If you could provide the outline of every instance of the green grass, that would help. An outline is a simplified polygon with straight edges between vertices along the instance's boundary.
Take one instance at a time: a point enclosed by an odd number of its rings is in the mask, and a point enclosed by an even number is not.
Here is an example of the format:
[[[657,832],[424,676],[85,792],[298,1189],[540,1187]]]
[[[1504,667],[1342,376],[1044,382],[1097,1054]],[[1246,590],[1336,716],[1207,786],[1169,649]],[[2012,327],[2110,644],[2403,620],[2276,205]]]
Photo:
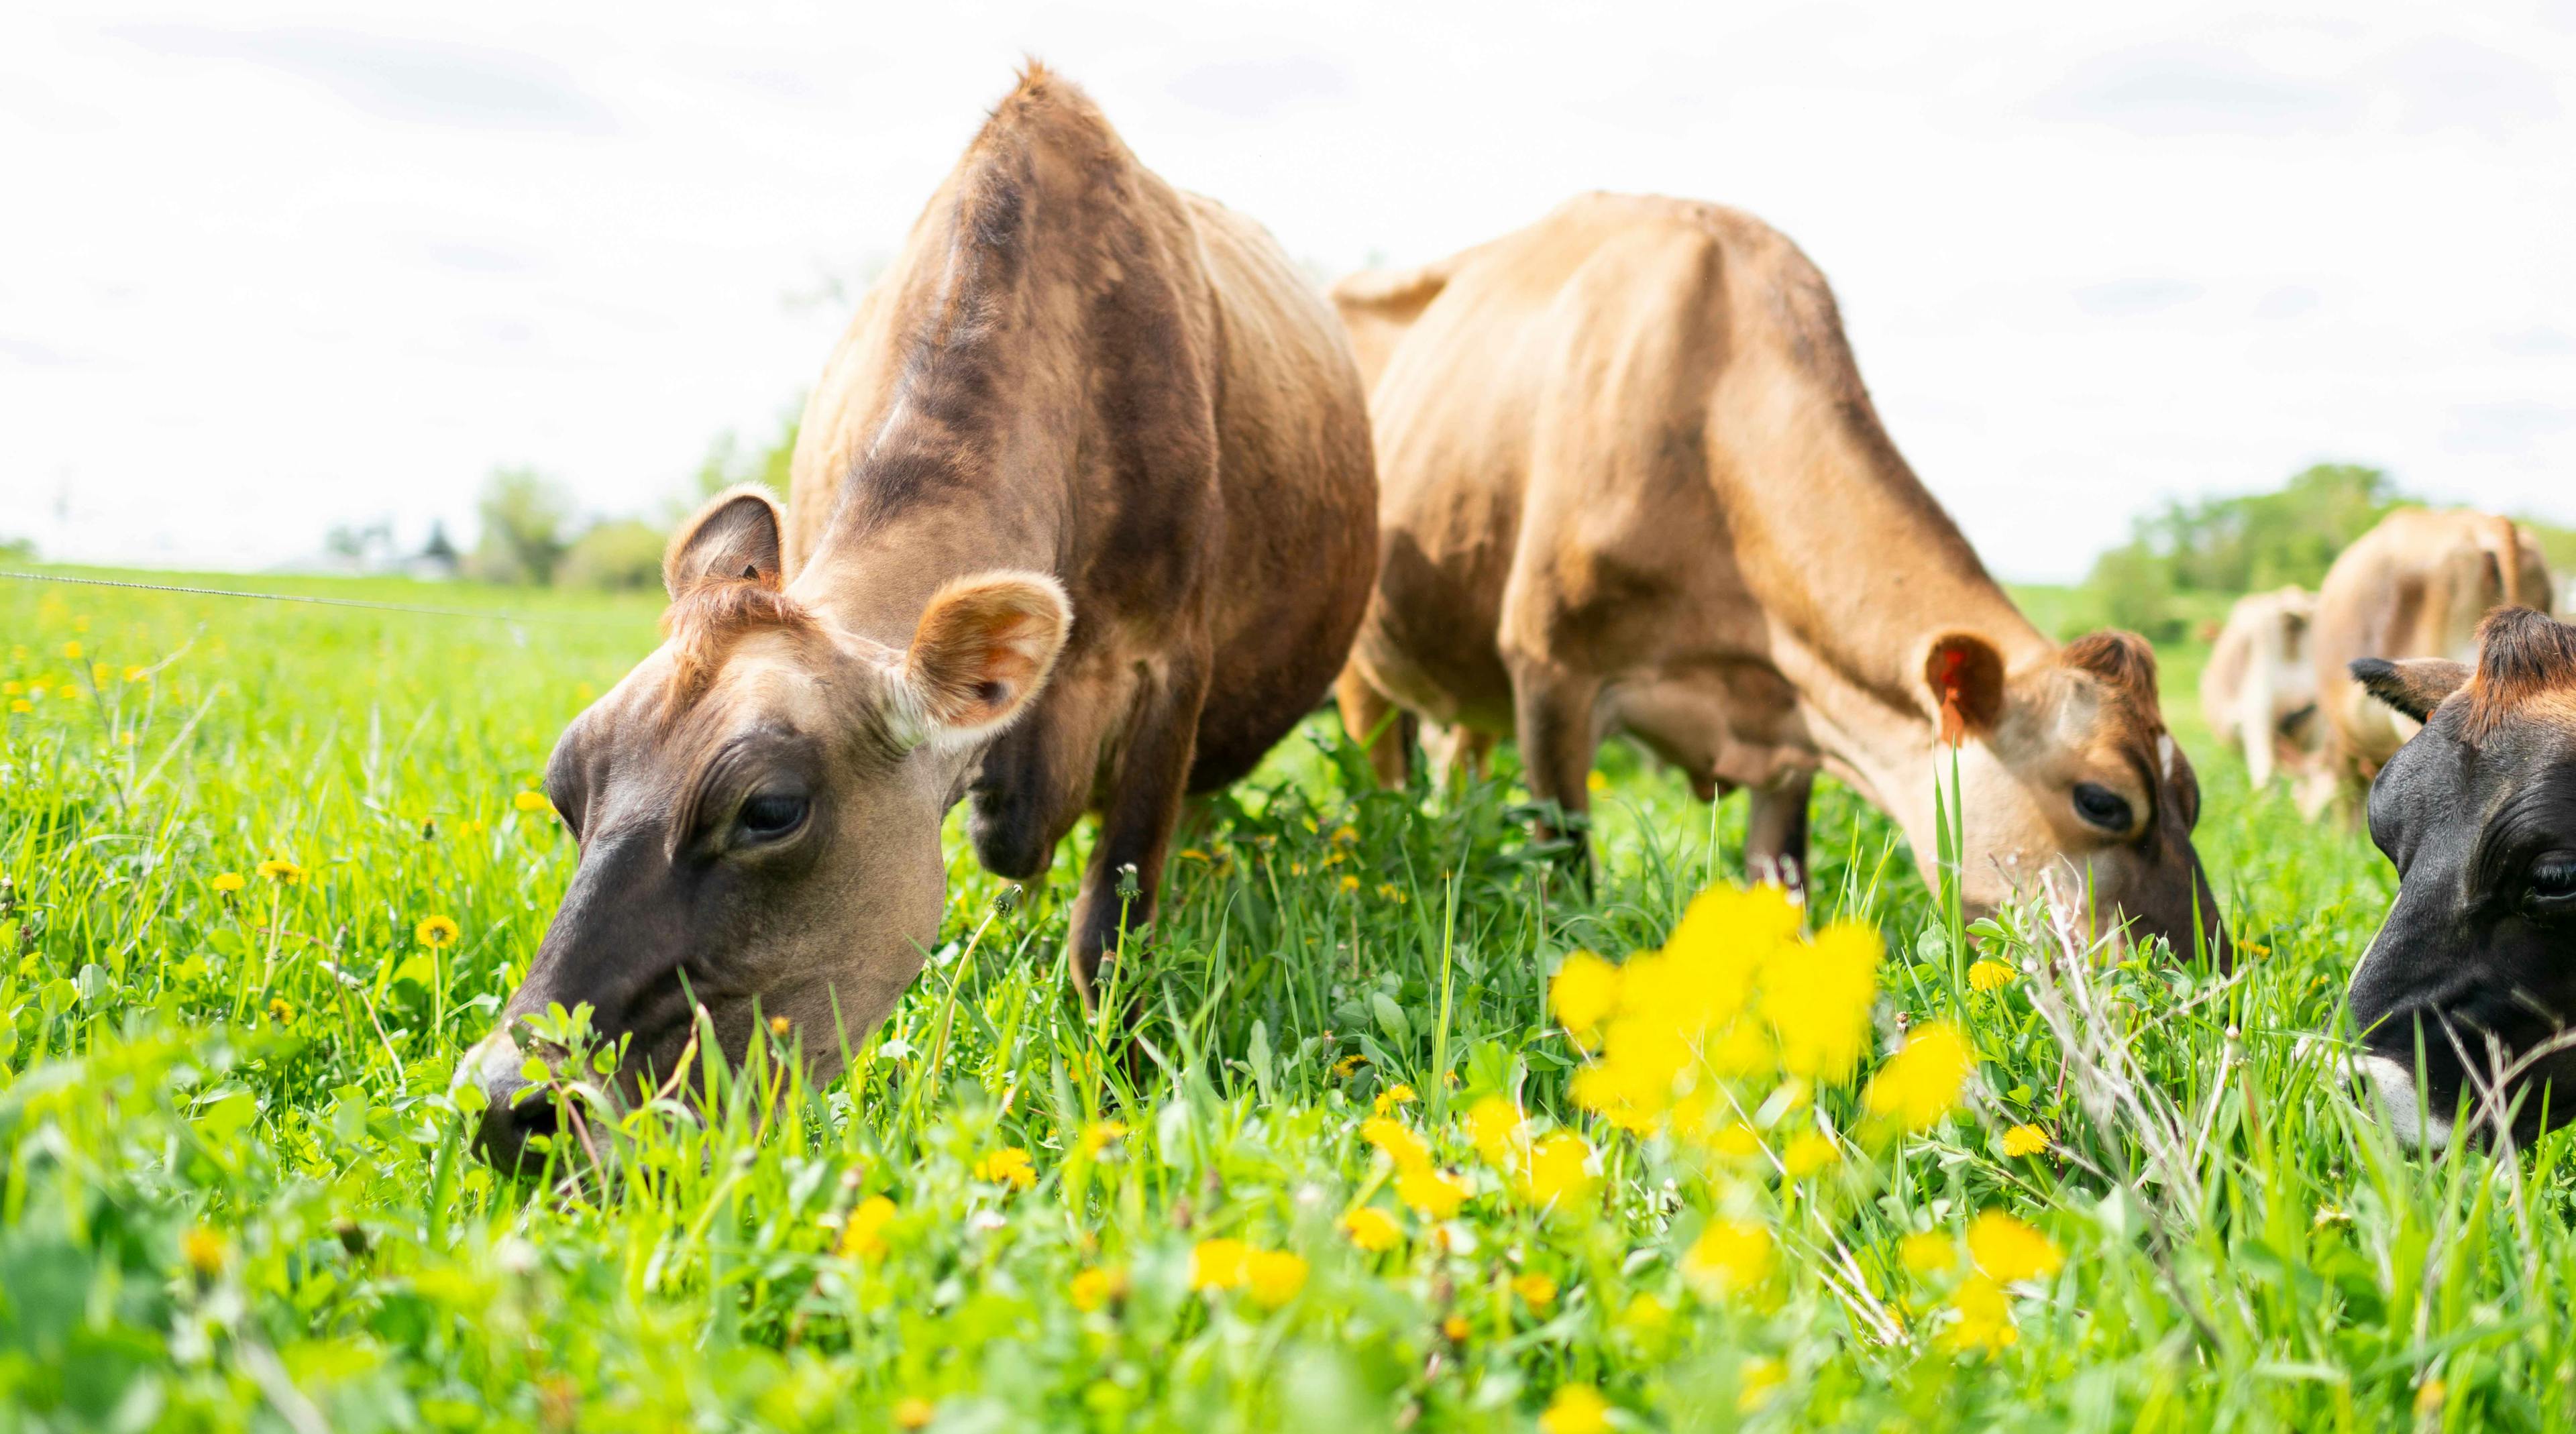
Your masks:
[[[2347,970],[2390,899],[2394,878],[2359,838],[2247,793],[2241,769],[2192,740],[2207,792],[2201,844],[2251,962],[2232,982],[2155,955],[2086,976],[2089,1016],[2050,1019],[2070,992],[2029,912],[1955,938],[1887,823],[1837,788],[1819,798],[1814,918],[1864,920],[1885,935],[1878,1025],[1953,1020],[1978,1051],[1970,1106],[1919,1136],[1871,1140],[1850,1085],[1748,1107],[1772,1148],[1821,1115],[1850,1137],[1840,1163],[1799,1181],[1601,1124],[1567,1098],[1581,1055],[1549,1022],[1544,982],[1569,951],[1652,948],[1705,882],[1738,876],[1739,804],[1708,810],[1622,747],[1603,754],[1602,877],[1587,898],[1530,847],[1508,778],[1463,795],[1370,792],[1322,719],[1196,820],[1158,928],[1126,976],[1149,997],[1141,1078],[1068,998],[1058,955],[1081,836],[1016,905],[951,841],[951,910],[929,970],[845,1078],[812,1090],[769,1049],[692,1072],[696,1100],[613,1118],[545,1184],[497,1181],[464,1153],[450,1075],[533,953],[574,861],[551,816],[515,810],[561,725],[653,642],[654,606],[373,583],[307,591],[531,613],[521,624],[0,583],[0,676],[18,684],[0,762],[0,1428],[418,1428],[1529,1429],[1565,1385],[1598,1388],[1618,1428],[2560,1428],[2576,1422],[2576,1254],[2563,1141],[2500,1158],[2402,1156],[2296,1039],[2332,1027]],[[2014,1344],[1986,1354],[1947,1347],[1956,1274],[1909,1272],[1898,1242],[1995,1208],[2033,1222],[2068,1256],[2062,1272],[2013,1286]],[[1591,1143],[1593,1196],[1536,1211],[1455,1130],[1470,1102],[1500,1091]],[[1392,1083],[1423,1093],[1397,1110],[1472,1189],[1445,1224],[1403,1210],[1358,1126]],[[1307,1276],[1285,1302],[1189,1288],[1194,1247],[1217,1237],[1300,1256]],[[1778,1268],[1732,1295],[1684,1277],[1685,1251],[1719,1218],[1769,1230]],[[1407,1242],[1364,1254],[1337,1227],[1363,1202],[1396,1216]],[[881,1253],[842,1253],[848,1214],[886,1198]],[[1030,1152],[1034,1186],[976,1177],[979,1161],[1012,1147]],[[2006,1157],[2001,1132],[2029,1122],[2056,1139],[2045,1155]],[[1975,956],[2026,966],[1998,992],[1964,984]],[[462,928],[444,951],[414,938],[433,914]],[[1538,1306],[1511,1281],[1536,1273],[1556,1287]],[[292,886],[256,874],[269,858],[302,866]]]

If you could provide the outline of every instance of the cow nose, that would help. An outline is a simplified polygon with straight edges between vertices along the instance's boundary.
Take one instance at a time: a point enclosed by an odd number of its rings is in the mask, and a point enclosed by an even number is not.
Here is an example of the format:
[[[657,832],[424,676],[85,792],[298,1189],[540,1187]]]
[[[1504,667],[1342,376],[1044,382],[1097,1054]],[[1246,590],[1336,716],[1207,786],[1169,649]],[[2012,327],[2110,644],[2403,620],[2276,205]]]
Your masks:
[[[496,1032],[468,1053],[460,1071],[459,1084],[470,1081],[480,1086],[486,1100],[475,1137],[476,1152],[495,1169],[505,1173],[522,1173],[529,1163],[528,1138],[557,1130],[557,1114],[554,1101],[527,1092],[527,1082],[520,1073],[524,1060],[518,1045],[506,1032]]]

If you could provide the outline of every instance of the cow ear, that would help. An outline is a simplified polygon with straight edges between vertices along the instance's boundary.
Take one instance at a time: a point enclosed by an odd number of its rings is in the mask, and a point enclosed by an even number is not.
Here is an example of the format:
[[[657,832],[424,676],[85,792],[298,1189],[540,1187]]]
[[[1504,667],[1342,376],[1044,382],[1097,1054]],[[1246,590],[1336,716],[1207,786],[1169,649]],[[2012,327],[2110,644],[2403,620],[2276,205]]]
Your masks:
[[[1044,684],[1069,635],[1073,614],[1065,591],[1054,578],[1033,572],[995,571],[953,582],[937,592],[925,609],[902,663],[902,687],[910,719],[907,746],[931,738],[966,740],[992,734],[1027,709]]]
[[[2003,710],[2005,675],[2002,656],[1989,641],[1973,633],[1952,633],[1935,640],[1925,660],[1924,678],[1940,722],[1940,738],[1954,747],[1971,735],[1981,735],[1993,729]]]
[[[2398,712],[2423,723],[2442,702],[2469,681],[2473,671],[2467,664],[2443,659],[2414,659],[2394,662],[2377,658],[2362,658],[2349,663],[2350,673],[2370,694]]]
[[[667,592],[674,600],[702,581],[713,579],[749,579],[776,588],[781,582],[782,521],[779,505],[765,488],[745,484],[717,495],[677,528],[666,550],[663,567]]]

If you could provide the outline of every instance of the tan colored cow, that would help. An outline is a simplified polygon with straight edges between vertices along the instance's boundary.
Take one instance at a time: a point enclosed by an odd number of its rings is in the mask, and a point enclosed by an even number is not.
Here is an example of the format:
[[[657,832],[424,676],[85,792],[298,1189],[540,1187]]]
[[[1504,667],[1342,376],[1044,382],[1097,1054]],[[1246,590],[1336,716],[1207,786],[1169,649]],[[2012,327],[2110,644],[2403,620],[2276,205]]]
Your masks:
[[[1367,599],[1374,560],[1374,491],[1364,394],[1334,317],[1261,228],[1210,201],[1176,192],[1140,164],[1080,90],[1032,65],[933,197],[836,349],[804,412],[787,513],[756,490],[720,496],[676,534],[666,563],[668,640],[566,731],[549,766],[547,790],[582,845],[571,890],[478,1065],[491,1099],[481,1145],[505,1165],[554,1117],[543,1101],[521,1101],[513,1025],[551,1003],[592,1005],[599,1030],[628,1040],[620,1085],[675,1069],[701,1007],[727,1049],[740,1050],[760,1016],[791,1022],[819,1074],[885,1016],[917,971],[943,915],[942,814],[969,798],[976,853],[997,874],[1035,881],[1087,809],[1102,822],[1071,917],[1071,968],[1087,997],[1103,955],[1150,915],[1182,795],[1238,779],[1329,690]]]
[[[2320,770],[2302,792],[2302,803],[2313,816],[2342,794],[2357,819],[2368,783],[2420,724],[2370,695],[2348,671],[2356,659],[2475,658],[2479,623],[2498,606],[2544,606],[2555,589],[2544,555],[2531,535],[2507,518],[2469,510],[2400,509],[2387,517],[2338,556],[2320,587],[2311,645],[2324,748]]]
[[[1712,205],[1657,197],[1589,195],[1520,231],[1408,274],[1359,274],[1333,291],[1372,387],[1381,491],[1381,575],[1341,690],[1351,729],[1377,733],[1380,774],[1402,773],[1389,707],[1519,740],[1533,797],[1582,813],[1594,749],[1606,733],[1626,732],[1687,773],[1704,796],[1741,786],[1752,793],[1750,857],[1780,870],[1804,864],[1808,788],[1818,768],[1835,773],[1895,817],[1932,875],[1936,780],[1960,736],[1967,833],[1963,896],[1988,909],[2061,860],[2089,873],[2098,905],[2190,950],[2195,930],[2223,934],[2189,834],[2198,814],[2196,779],[2161,719],[2151,650],[2133,634],[2098,633],[2061,649],[2022,617],[1888,440],[1861,383],[1824,278],[1789,241],[1750,216]]]
[[[2279,763],[2296,774],[2305,772],[2313,761],[2318,729],[2314,665],[2307,650],[2316,597],[2294,584],[2271,592],[2250,594],[2236,600],[2199,680],[2203,716],[2216,739],[2241,750],[2254,786],[2268,785]]]

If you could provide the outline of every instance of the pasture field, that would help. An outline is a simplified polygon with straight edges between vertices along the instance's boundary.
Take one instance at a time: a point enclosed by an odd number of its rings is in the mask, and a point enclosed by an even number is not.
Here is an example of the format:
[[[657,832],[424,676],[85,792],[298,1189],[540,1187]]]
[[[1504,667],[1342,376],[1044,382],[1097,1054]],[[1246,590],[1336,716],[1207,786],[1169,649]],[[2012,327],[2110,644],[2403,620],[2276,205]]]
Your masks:
[[[1964,929],[1929,897],[1888,824],[1829,783],[1819,802],[1812,908],[1732,892],[1740,802],[1710,810],[1621,747],[1604,751],[1595,887],[1571,886],[1528,837],[1508,776],[1466,792],[1373,793],[1324,717],[1189,827],[1160,924],[1122,978],[1148,1002],[1137,1062],[1070,1000],[1058,955],[1079,835],[1045,885],[1014,900],[952,843],[950,911],[929,968],[883,1031],[850,1033],[852,1072],[813,1090],[770,1048],[687,1072],[698,1101],[592,1116],[543,1181],[498,1181],[471,1158],[450,1076],[532,955],[574,862],[573,844],[530,791],[556,732],[652,642],[657,604],[371,583],[264,584],[395,602],[509,606],[519,624],[0,581],[0,1253],[0,1429],[1302,1429],[2563,1428],[2576,1423],[2576,1179],[2556,1138],[2515,1154],[2403,1155],[2297,1039],[2332,1027],[2347,972],[2395,883],[2359,836],[2303,821],[2200,739],[2180,653],[2166,702],[2203,772],[2202,849],[2249,959],[2232,979],[2165,953],[2075,962],[2037,910]]]

